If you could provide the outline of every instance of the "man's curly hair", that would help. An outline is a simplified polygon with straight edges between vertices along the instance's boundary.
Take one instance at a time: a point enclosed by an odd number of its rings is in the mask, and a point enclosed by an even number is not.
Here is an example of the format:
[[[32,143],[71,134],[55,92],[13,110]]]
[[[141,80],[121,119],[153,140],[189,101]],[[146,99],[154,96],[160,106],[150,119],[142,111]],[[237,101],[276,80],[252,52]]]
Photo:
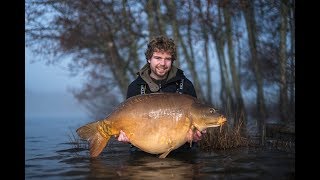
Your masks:
[[[154,52],[159,52],[163,51],[168,52],[170,53],[172,57],[172,61],[176,60],[177,56],[176,51],[176,46],[173,40],[173,39],[168,38],[164,36],[158,36],[153,38],[149,41],[145,54],[146,60],[152,59],[151,58]]]

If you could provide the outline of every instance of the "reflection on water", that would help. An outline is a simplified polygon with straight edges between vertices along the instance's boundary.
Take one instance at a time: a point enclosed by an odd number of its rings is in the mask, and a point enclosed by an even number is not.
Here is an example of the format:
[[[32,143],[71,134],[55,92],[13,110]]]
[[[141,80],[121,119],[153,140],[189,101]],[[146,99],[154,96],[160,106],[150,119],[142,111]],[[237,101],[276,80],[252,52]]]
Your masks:
[[[78,147],[71,143],[69,137],[71,133],[70,129],[79,127],[84,122],[78,119],[70,120],[64,120],[64,123],[59,123],[61,120],[51,120],[45,124],[43,120],[32,120],[26,121],[26,149],[25,172],[25,179],[111,179],[115,178],[126,179],[227,179],[294,179],[295,173],[295,154],[281,151],[264,148],[241,148],[217,151],[209,153],[198,150],[194,152],[180,152],[171,153],[164,159],[159,159],[157,156],[141,152],[130,153],[128,144],[120,143],[112,139],[105,150],[96,158],[89,158],[88,150],[86,148]],[[56,126],[57,130],[52,130],[51,126]],[[39,123],[34,122],[39,121]]]
[[[123,158],[121,155],[113,157],[97,159],[90,160],[90,177],[104,177],[102,178],[108,177],[112,178],[117,177],[130,177],[130,179],[152,179],[157,178],[166,179],[171,178],[178,179],[182,179],[191,178],[195,176],[197,172],[195,167],[200,165],[196,164],[193,164],[178,160],[170,158],[162,159],[156,157],[145,154],[140,156],[132,155],[132,157],[127,157]],[[114,164],[114,162],[118,162],[120,158],[120,162]]]

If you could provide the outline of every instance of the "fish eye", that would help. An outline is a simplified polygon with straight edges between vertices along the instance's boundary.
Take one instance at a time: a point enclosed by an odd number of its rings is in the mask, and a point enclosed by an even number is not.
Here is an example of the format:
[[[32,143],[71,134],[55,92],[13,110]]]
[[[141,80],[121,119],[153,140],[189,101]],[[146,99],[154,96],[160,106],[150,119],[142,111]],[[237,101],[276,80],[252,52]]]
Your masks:
[[[210,107],[210,111],[209,109],[210,113],[215,113],[217,111],[215,109],[211,108]]]

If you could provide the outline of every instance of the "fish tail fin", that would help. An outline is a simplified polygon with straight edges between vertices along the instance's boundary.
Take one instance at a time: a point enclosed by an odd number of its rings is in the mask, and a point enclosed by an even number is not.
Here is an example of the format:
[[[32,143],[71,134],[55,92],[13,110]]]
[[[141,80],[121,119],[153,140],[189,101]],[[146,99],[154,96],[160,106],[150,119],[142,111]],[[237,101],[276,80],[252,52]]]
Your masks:
[[[108,135],[99,131],[100,127],[99,122],[95,122],[84,125],[76,130],[76,131],[79,137],[88,141],[89,145],[90,153],[90,157],[96,157],[100,154],[107,144],[111,136]]]

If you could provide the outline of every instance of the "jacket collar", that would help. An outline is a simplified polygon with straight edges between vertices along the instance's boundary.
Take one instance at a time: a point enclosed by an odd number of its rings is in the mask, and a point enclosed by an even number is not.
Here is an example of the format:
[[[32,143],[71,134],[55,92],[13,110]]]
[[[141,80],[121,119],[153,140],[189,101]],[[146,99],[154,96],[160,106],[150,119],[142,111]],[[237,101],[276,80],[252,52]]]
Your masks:
[[[159,88],[158,84],[154,83],[150,76],[150,68],[149,63],[146,63],[139,71],[137,74],[147,83],[149,87],[152,92],[156,92],[158,91],[160,87]],[[167,83],[170,82],[175,81],[182,78],[181,76],[176,76],[183,74],[183,71],[179,69],[173,65],[170,71],[169,72],[167,79]],[[144,84],[142,81],[141,84]]]

